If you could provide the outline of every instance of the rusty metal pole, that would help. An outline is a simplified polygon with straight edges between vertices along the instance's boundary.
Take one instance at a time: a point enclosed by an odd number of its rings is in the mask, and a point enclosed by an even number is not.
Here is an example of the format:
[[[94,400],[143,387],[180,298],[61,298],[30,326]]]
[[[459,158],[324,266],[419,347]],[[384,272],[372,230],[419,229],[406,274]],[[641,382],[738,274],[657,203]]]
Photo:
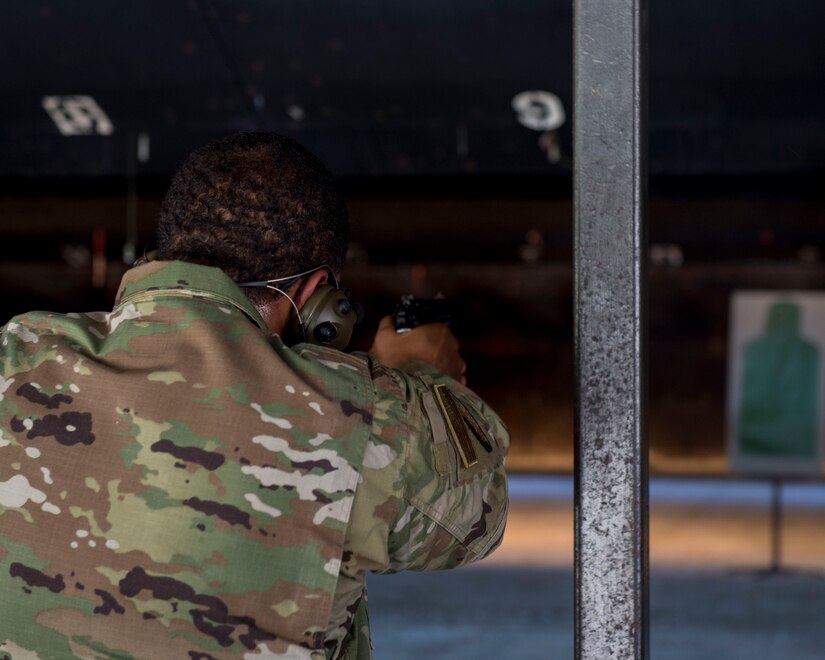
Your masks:
[[[574,0],[574,171],[576,343],[575,570],[575,656],[577,660],[648,659],[648,482],[645,422],[645,292],[646,220],[646,0]]]

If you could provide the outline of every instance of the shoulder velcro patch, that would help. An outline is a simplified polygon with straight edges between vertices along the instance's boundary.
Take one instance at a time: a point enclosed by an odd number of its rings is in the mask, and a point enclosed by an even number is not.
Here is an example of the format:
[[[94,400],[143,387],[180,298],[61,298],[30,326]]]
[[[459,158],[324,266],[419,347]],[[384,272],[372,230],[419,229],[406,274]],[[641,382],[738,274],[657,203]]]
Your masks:
[[[436,400],[444,418],[451,439],[464,467],[468,468],[479,462],[475,444],[470,436],[469,429],[475,437],[478,443],[489,453],[493,451],[493,447],[477,420],[462,402],[443,384],[436,384],[433,388]]]

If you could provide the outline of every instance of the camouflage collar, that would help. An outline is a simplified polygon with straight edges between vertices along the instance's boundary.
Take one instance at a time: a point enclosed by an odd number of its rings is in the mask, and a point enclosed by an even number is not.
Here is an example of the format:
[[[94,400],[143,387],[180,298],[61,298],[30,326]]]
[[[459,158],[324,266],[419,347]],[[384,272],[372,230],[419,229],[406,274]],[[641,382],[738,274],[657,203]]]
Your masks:
[[[197,296],[209,298],[233,305],[249,317],[257,325],[266,331],[266,325],[259,313],[233,281],[221,269],[178,261],[152,261],[143,265],[132,268],[124,274],[115,301],[116,306],[149,295],[157,295],[160,291],[165,295]]]

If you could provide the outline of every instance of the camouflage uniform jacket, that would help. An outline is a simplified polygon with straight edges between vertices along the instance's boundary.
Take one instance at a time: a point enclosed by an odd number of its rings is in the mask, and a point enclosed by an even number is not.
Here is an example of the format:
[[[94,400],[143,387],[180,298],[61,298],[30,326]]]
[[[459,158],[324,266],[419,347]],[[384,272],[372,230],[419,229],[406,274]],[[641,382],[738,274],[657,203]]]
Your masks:
[[[306,344],[287,349],[277,336],[269,336],[257,311],[222,271],[178,262],[155,262],[133,269],[124,277],[113,312],[63,315],[35,312],[16,317],[1,330],[0,349],[0,658],[186,658],[370,658],[364,572],[449,568],[486,555],[500,542],[508,505],[503,464],[509,437],[496,416],[470,391],[420,362],[401,371],[386,368],[357,353],[351,355]],[[465,435],[463,448],[443,397],[475,417],[477,434]]]

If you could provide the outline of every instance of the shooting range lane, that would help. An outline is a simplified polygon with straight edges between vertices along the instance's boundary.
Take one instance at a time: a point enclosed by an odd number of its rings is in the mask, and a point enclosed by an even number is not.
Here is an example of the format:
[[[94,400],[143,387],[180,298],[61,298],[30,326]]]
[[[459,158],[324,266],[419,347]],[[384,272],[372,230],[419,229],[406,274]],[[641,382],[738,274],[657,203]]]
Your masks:
[[[825,605],[825,497],[824,483],[784,485],[783,573],[769,576],[761,572],[770,566],[770,486],[768,482],[654,477],[651,481],[650,535],[651,539],[651,655],[663,660],[704,660],[708,658],[776,660],[819,660],[822,656],[821,614]],[[525,659],[570,658],[573,654],[573,478],[516,476],[511,480],[511,512],[503,545],[491,558],[471,568],[420,575],[370,576],[369,587],[376,660],[409,660],[430,656],[439,660],[521,658]]]

